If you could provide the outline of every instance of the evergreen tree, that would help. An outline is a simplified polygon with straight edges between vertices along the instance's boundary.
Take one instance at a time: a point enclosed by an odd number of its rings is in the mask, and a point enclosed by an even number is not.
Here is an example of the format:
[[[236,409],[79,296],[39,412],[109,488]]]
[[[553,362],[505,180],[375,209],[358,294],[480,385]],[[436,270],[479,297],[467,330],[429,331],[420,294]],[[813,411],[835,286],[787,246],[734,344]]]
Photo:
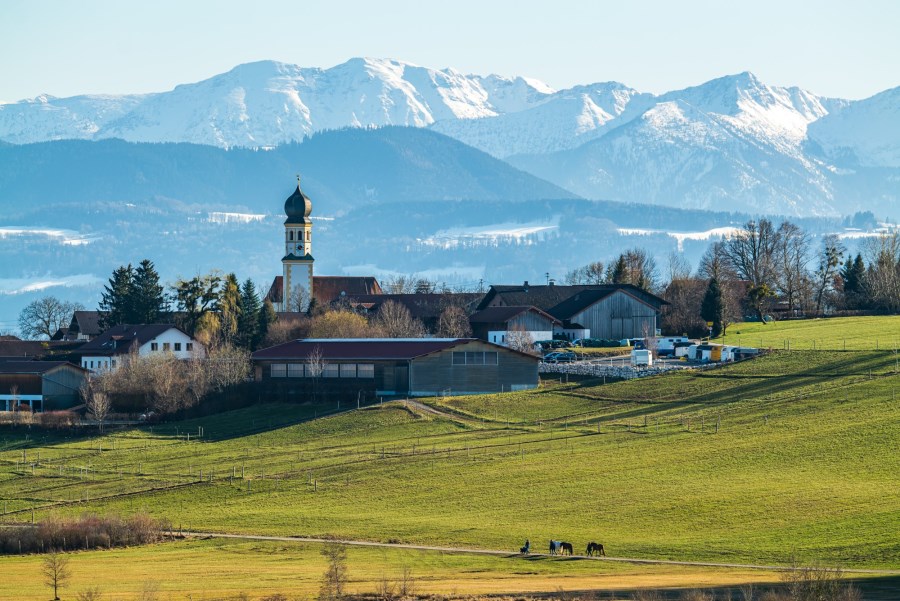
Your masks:
[[[242,313],[240,285],[234,273],[229,273],[225,279],[218,303],[220,325],[220,329],[219,333],[223,341],[230,344],[237,336],[239,324],[239,320]]]
[[[101,314],[101,326],[105,329],[119,324],[136,323],[134,319],[135,315],[133,302],[134,298],[134,268],[129,264],[125,266],[121,266],[115,270],[104,289],[98,308]]]
[[[701,304],[701,317],[708,322],[712,322],[712,337],[717,337],[724,333],[725,327],[724,321],[725,307],[721,288],[716,278],[711,278],[705,294]]]
[[[239,346],[249,349],[254,350],[259,341],[259,314],[261,306],[259,297],[253,282],[249,278],[242,284],[240,297],[241,311],[238,321],[238,327],[236,341]]]
[[[857,254],[855,258],[848,257],[841,271],[841,277],[843,284],[843,290],[846,307],[853,309],[860,308],[865,303],[864,298],[866,272],[866,268],[861,254]]]
[[[259,311],[258,325],[258,337],[261,342],[265,338],[271,324],[275,323],[277,316],[273,305],[269,299],[266,299]]]
[[[132,318],[134,323],[151,324],[157,322],[165,304],[164,289],[160,282],[159,274],[155,269],[153,262],[144,258],[134,271],[133,276]]]
[[[626,259],[624,254],[619,256],[615,263],[609,266],[606,279],[610,284],[623,284],[628,283],[628,271]]]

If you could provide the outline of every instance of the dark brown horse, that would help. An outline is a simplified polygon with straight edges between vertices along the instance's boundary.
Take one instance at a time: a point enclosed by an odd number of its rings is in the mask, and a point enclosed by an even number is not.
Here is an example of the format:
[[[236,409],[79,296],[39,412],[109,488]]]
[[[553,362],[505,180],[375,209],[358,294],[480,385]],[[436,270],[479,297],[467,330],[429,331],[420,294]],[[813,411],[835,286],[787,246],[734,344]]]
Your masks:
[[[594,556],[594,554],[601,556],[605,556],[605,550],[603,544],[598,543],[594,542],[590,542],[587,547],[586,554],[588,556]]]
[[[561,554],[566,555],[573,555],[573,545],[568,542],[560,542],[560,550]]]

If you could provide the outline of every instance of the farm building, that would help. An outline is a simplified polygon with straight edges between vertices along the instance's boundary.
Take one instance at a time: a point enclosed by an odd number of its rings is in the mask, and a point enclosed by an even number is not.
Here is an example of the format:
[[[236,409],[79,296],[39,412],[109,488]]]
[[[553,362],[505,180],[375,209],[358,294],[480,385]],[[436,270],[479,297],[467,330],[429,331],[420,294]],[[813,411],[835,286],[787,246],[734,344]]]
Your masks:
[[[538,357],[472,338],[427,338],[423,339],[300,339],[258,351],[253,354],[255,378],[260,383],[278,387],[301,396],[314,387],[329,391],[358,392],[381,396],[418,396],[476,394],[535,388],[538,384]]]
[[[79,390],[87,374],[86,370],[66,361],[0,361],[0,409],[8,411],[25,408],[34,411],[43,411],[49,409],[63,409],[79,404]]]
[[[560,321],[551,315],[533,306],[496,306],[486,308],[472,315],[469,319],[474,336],[480,339],[505,346],[509,345],[510,332],[519,332],[527,334],[533,342],[553,339],[554,328],[562,325]]]
[[[96,372],[116,369],[124,358],[134,349],[139,355],[144,356],[158,352],[171,352],[179,359],[190,359],[203,350],[201,345],[195,341],[186,333],[172,324],[123,324],[107,330],[80,348],[81,360],[81,367],[92,372]]]
[[[520,286],[492,286],[479,305],[479,309],[498,306],[533,305],[562,322],[553,332],[569,339],[584,338],[618,339],[654,336],[657,330],[658,318],[666,301],[635,286],[624,284],[561,286],[555,284],[532,286],[526,282]]]

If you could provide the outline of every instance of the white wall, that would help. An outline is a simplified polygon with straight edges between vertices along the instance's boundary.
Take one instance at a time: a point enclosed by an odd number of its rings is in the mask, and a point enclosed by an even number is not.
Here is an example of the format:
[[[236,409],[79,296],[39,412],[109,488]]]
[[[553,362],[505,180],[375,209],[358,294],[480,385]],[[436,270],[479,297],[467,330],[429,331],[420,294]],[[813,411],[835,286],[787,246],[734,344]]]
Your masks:
[[[186,334],[174,328],[170,328],[155,338],[147,342],[138,349],[139,356],[146,356],[154,353],[171,352],[177,358],[183,360],[190,359],[199,353],[204,355],[204,348],[198,343],[194,341]],[[94,356],[86,355],[82,357],[81,367],[94,373],[111,370],[118,368],[127,354],[108,356]],[[192,343],[192,347],[187,346]]]
[[[506,330],[502,330],[498,331],[488,331],[487,341],[504,346],[508,346],[509,332]],[[531,336],[533,341],[536,342],[547,340],[551,340],[553,335],[553,331],[526,331]]]

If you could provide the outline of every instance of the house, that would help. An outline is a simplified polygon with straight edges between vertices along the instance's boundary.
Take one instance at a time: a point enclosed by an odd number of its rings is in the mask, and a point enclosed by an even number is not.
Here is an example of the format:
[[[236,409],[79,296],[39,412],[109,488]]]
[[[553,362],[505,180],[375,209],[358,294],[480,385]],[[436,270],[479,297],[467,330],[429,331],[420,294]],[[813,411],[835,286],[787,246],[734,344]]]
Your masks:
[[[393,301],[406,307],[413,318],[420,320],[428,331],[435,333],[438,329],[438,323],[441,313],[450,306],[457,306],[462,308],[467,314],[471,312],[483,295],[479,293],[422,293],[400,294],[364,294],[348,295],[346,299],[350,307],[360,313],[368,315],[375,315],[386,301]]]
[[[555,328],[554,333],[570,340],[580,338],[618,339],[639,338],[656,335],[659,316],[666,301],[633,285],[619,284],[564,286],[555,284],[532,286],[526,281],[522,286],[492,286],[479,305],[479,309],[495,306],[533,305],[558,319],[562,325]]]
[[[80,311],[75,311],[63,338],[65,340],[73,340],[88,341],[94,339],[102,333],[101,323],[101,312],[84,310]]]
[[[0,361],[52,360],[77,362],[76,350],[82,346],[82,342],[64,341],[23,340],[12,336],[0,337]]]
[[[301,339],[257,351],[252,356],[256,381],[264,385],[281,387],[289,395],[303,395],[313,387],[382,396],[420,396],[476,394],[529,389],[538,387],[538,357],[472,338],[424,338],[420,339]]]
[[[110,328],[80,348],[81,367],[95,373],[100,371],[116,369],[133,349],[141,356],[157,353],[171,352],[177,359],[189,359],[204,351],[202,346],[179,328],[171,324],[124,324]]]
[[[0,365],[0,408],[6,411],[26,409],[33,411],[43,411],[53,409],[64,409],[79,404],[79,390],[87,375],[87,371],[67,361],[2,361]]]
[[[510,339],[510,332],[521,332],[529,336],[532,342],[548,340],[553,338],[554,328],[561,327],[562,322],[545,312],[533,306],[494,306],[478,311],[469,318],[474,336],[482,340],[502,345],[507,346]]]

